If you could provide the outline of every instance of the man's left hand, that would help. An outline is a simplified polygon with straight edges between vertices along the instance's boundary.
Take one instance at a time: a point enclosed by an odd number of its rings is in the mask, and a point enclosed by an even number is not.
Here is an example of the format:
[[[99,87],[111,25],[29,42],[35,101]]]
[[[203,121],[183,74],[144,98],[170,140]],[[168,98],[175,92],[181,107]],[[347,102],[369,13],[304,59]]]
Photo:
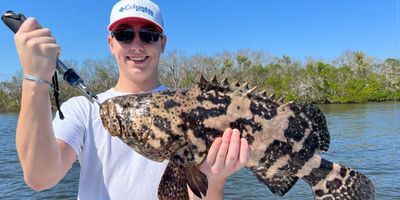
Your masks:
[[[239,130],[229,128],[224,131],[222,138],[218,137],[213,143],[209,150],[208,154],[206,158],[199,168],[207,177],[210,185],[224,185],[228,177],[239,170],[241,168],[248,162],[250,156],[250,152],[248,143],[245,138],[240,138],[240,134]]]

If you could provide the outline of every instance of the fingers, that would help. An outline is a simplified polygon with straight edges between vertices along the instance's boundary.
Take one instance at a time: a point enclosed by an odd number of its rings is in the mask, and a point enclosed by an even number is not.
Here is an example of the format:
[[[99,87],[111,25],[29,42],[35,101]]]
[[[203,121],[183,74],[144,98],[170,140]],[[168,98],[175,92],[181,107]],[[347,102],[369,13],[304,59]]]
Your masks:
[[[56,43],[56,41],[52,36],[51,31],[47,28],[42,28],[38,29],[32,30],[28,32],[17,32],[19,33],[14,35],[16,36],[14,37],[17,42],[18,38],[22,43],[28,43],[30,40],[40,38],[47,38],[48,40],[51,39],[51,43]]]
[[[207,166],[212,168],[213,173],[218,173],[222,170],[226,168],[238,169],[244,166],[248,161],[250,156],[250,152],[248,143],[245,138],[240,138],[240,133],[237,129],[231,130],[233,129],[229,128],[224,131],[222,138],[219,137],[215,139],[209,150],[208,154],[206,158],[206,162],[203,163],[203,167]]]
[[[218,153],[218,151],[222,143],[222,138],[218,137],[218,139],[217,137],[211,146],[207,155],[206,161],[207,165],[212,166],[214,164],[216,157]]]
[[[54,43],[55,45],[56,41],[55,38],[46,36],[41,37],[37,38],[35,42],[37,42],[39,44],[43,43],[47,43],[49,44]]]
[[[42,37],[38,37],[34,39],[28,40],[26,46],[33,49],[38,48],[43,54],[47,54],[58,55],[60,51],[60,47],[56,44],[56,40],[54,38],[46,36]]]
[[[241,138],[240,143],[240,149],[239,160],[236,164],[236,168],[238,169],[246,165],[250,158],[250,150],[249,145],[246,139],[245,138]]]
[[[229,128],[225,130],[223,135],[222,138],[222,143],[219,148],[216,157],[215,161],[212,168],[213,168],[213,172],[214,171],[217,173],[222,169],[225,167],[225,162],[227,154],[229,148],[231,135],[232,133],[232,129]]]
[[[240,134],[238,130],[236,129],[235,128],[232,132],[232,134],[230,139],[229,148],[226,157],[225,167],[230,167],[234,166],[237,162],[239,157],[240,147]]]
[[[233,129],[229,128],[224,131],[223,136],[215,139],[209,150],[206,158],[199,168],[203,173],[205,173],[210,183],[211,182],[220,184],[224,184],[229,176],[236,172],[248,162],[250,155],[250,147],[245,138],[240,138],[240,133],[237,129],[231,130]]]
[[[21,26],[19,30],[15,35],[15,37],[16,43],[20,43],[28,45],[34,46],[37,44],[47,43],[54,44],[56,43],[55,39],[51,36],[51,31],[47,28],[42,28],[40,24],[33,18],[28,18]]]
[[[21,26],[18,32],[16,33],[14,38],[17,51],[20,58],[21,65],[24,73],[36,76],[42,79],[51,80],[51,78],[54,73],[58,56],[59,56],[61,50],[56,41],[53,37],[50,30],[41,26],[36,19],[32,18],[28,18]]]
[[[21,26],[18,32],[17,33],[17,34],[22,33],[30,32],[38,29],[41,29],[42,27],[39,23],[35,18],[29,17],[31,18],[26,19]]]

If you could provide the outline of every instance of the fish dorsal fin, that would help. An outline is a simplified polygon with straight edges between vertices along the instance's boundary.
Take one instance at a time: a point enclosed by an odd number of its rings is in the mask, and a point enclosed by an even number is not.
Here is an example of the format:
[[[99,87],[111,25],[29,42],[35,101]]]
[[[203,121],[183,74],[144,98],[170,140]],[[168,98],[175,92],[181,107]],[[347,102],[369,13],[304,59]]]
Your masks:
[[[211,80],[210,82],[214,85],[218,85],[218,81],[216,75],[214,75]]]
[[[208,181],[206,175],[201,172],[198,168],[198,167],[191,165],[183,167],[185,168],[186,177],[188,184],[188,185],[192,191],[197,197],[201,198],[205,196],[206,196],[208,187]]]
[[[218,92],[223,92],[221,93],[229,92],[230,88],[227,79],[224,79],[221,83],[219,82],[218,81],[216,76],[213,77],[210,81],[206,79],[203,75],[201,75],[199,80],[196,85],[201,91],[202,92],[207,92],[211,91]]]
[[[184,171],[184,167],[172,161],[170,161],[162,177],[158,190],[158,198],[161,200],[185,200],[189,199],[187,188],[187,180]]]
[[[199,81],[198,80],[197,85],[201,90],[205,91],[209,89],[210,88],[210,84],[206,78],[202,75],[201,74]]]
[[[197,85],[200,89],[203,92],[207,92],[212,90],[216,90],[216,88],[219,88],[219,85],[215,76],[214,77],[211,81],[209,81],[202,75],[201,75],[199,80],[197,84]]]
[[[224,86],[229,86],[229,83],[227,77],[226,77],[221,81],[221,85]]]
[[[243,83],[245,84],[240,84],[238,79],[232,83],[229,83],[226,77],[219,82],[218,81],[216,76],[213,76],[211,80],[207,80],[202,74],[197,83],[195,88],[201,90],[196,92],[208,92],[219,93],[217,92],[224,93],[232,93],[239,96],[251,98],[264,104],[271,103],[276,104],[274,103],[283,104],[283,98],[275,102],[275,94],[268,96],[266,91],[264,90],[258,93],[255,93],[257,86],[250,88],[248,82]]]

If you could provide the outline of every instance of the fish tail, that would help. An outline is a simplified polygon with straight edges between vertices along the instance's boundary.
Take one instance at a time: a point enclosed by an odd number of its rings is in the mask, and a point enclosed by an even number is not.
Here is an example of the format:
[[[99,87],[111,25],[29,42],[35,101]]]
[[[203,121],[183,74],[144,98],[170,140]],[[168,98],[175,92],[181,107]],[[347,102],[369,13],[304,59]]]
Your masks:
[[[315,199],[320,200],[346,199],[357,200],[368,200],[375,199],[375,188],[371,180],[370,180],[364,175],[354,170],[326,160],[322,158],[319,168],[315,168],[311,170],[310,174],[303,177],[312,187]]]

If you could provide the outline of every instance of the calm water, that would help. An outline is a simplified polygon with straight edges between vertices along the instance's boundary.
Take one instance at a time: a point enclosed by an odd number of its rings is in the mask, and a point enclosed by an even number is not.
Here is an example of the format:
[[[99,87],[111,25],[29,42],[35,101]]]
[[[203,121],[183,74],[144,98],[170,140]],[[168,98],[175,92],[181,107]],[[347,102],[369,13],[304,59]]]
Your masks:
[[[400,156],[399,150],[400,144],[400,102],[377,103],[342,105],[325,105],[321,106],[326,115],[331,135],[330,150],[322,156],[327,159],[354,168],[368,176],[376,185],[377,199],[387,200],[400,199]],[[31,190],[24,184],[21,170],[15,148],[15,130],[17,119],[16,114],[0,114],[0,199],[75,199],[78,186],[79,166],[76,162],[63,181],[53,188],[42,192],[35,192]],[[226,199],[289,199],[293,200],[304,199],[313,199],[310,187],[304,181],[300,181],[283,197],[276,197],[247,170],[242,170],[229,179],[225,191]]]

